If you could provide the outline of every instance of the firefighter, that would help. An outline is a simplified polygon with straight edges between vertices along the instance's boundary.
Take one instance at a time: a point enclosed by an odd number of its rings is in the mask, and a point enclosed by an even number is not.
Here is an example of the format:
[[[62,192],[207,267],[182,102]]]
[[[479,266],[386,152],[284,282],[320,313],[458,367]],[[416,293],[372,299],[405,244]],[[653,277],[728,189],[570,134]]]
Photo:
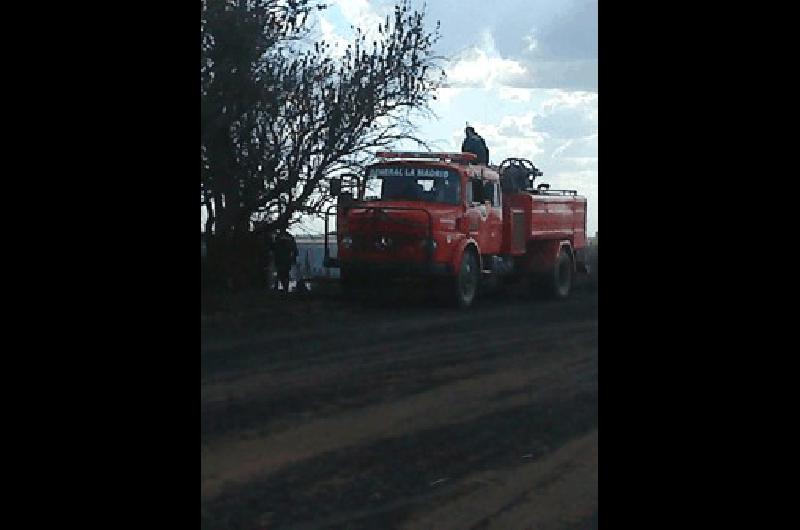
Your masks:
[[[284,229],[281,229],[276,238],[274,253],[277,272],[277,279],[278,283],[283,285],[284,292],[289,293],[289,287],[290,271],[296,260],[298,252],[295,238]]]
[[[477,157],[477,162],[480,164],[488,164],[489,160],[489,151],[483,138],[475,132],[474,128],[468,125],[465,130],[465,134],[466,136],[462,144],[461,152],[467,152],[474,153]]]

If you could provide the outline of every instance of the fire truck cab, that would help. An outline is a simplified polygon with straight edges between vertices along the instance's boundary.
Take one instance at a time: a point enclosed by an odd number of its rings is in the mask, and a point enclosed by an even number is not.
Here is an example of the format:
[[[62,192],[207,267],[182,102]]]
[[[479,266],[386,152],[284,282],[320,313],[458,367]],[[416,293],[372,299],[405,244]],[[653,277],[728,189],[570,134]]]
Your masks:
[[[569,295],[574,272],[586,269],[583,251],[585,245],[586,200],[570,190],[550,190],[545,184],[533,189],[533,179],[541,173],[528,161],[509,159],[499,166],[476,165],[473,153],[378,152],[379,161],[368,167],[364,175],[351,175],[344,183],[338,179],[331,182],[332,193],[338,197],[338,204],[329,208],[326,216],[325,265],[340,268],[342,285],[346,290],[369,278],[383,280],[412,276],[429,278],[435,286],[441,286],[452,300],[464,308],[472,305],[482,281],[507,281],[528,278],[541,290],[563,299]],[[330,256],[329,218],[336,215],[337,257]]]

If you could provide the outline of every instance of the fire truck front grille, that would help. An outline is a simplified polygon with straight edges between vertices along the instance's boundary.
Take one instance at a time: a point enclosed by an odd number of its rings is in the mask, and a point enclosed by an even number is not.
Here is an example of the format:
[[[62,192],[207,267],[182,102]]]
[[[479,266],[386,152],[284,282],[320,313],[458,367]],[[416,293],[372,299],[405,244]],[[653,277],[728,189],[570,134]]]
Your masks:
[[[390,252],[395,252],[420,246],[423,241],[423,238],[405,236],[401,235],[390,235],[364,235],[353,238],[353,250],[364,252],[373,252],[377,251]]]

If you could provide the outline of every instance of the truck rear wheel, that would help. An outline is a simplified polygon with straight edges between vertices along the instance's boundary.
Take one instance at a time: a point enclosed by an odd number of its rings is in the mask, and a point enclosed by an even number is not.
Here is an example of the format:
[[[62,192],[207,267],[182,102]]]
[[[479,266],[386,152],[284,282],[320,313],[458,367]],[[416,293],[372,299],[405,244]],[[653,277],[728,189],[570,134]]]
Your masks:
[[[592,249],[590,256],[590,287],[593,291],[598,289],[598,269],[597,248]]]
[[[557,299],[567,299],[572,289],[573,277],[573,262],[569,254],[562,248],[559,252],[559,254],[551,274],[551,295]]]
[[[460,307],[466,308],[471,306],[477,293],[479,279],[480,275],[479,264],[476,256],[473,251],[468,250],[464,253],[455,282],[456,300]]]
[[[568,297],[571,291],[573,282],[573,263],[569,254],[563,249],[561,249],[553,265],[549,271],[534,274],[530,277],[532,284],[532,293],[536,298],[545,299],[564,299]]]

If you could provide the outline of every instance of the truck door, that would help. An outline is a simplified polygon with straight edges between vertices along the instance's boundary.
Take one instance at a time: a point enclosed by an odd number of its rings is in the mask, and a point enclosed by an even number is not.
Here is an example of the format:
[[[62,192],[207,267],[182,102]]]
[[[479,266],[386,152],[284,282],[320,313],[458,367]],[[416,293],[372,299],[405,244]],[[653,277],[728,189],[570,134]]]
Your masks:
[[[466,200],[467,235],[475,239],[480,247],[482,254],[484,243],[485,225],[488,219],[488,210],[485,204],[483,180],[473,176],[468,182]]]
[[[502,211],[499,187],[496,182],[482,179],[476,177],[469,181],[467,200],[468,235],[477,241],[482,254],[498,254],[502,243]]]

